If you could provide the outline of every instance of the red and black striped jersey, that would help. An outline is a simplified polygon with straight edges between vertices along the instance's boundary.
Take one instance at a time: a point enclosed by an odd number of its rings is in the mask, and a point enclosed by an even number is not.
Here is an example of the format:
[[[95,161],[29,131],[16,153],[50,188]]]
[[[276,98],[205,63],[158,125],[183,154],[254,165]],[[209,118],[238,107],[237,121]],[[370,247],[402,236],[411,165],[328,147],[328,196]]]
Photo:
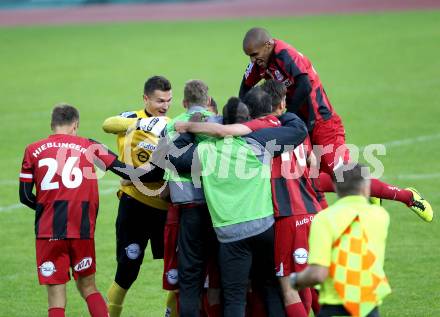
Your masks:
[[[280,156],[273,158],[271,174],[271,180],[274,210],[274,216],[279,217],[295,215],[312,214],[316,213],[321,210],[309,173],[309,169],[306,162],[307,158],[306,150],[303,143],[294,149],[294,151],[289,152],[285,152]]]
[[[308,98],[303,105],[300,106],[295,113],[304,120],[308,127],[313,127],[315,121],[330,119],[334,111],[326,95],[319,77],[312,64],[307,57],[288,44],[278,39],[274,39],[274,49],[269,61],[266,69],[263,69],[256,64],[251,62],[247,67],[243,78],[242,85],[248,89],[254,86],[262,79],[272,79],[284,83],[287,89],[286,100],[288,105],[290,97],[294,94],[295,88],[295,77],[306,73],[310,81],[312,90]]]
[[[97,176],[95,172],[95,164],[103,168],[108,168],[117,157],[102,145],[91,140],[77,136],[62,134],[54,134],[47,138],[28,145],[25,151],[20,174],[20,181],[34,183],[36,187],[36,208],[35,231],[37,238],[50,238],[54,239],[75,238],[87,239],[94,237],[95,224],[99,203]]]
[[[307,161],[308,150],[312,149],[307,137],[305,142],[307,146],[303,143],[296,147],[293,151],[284,152],[281,156],[273,157],[271,167],[271,179],[272,197],[274,209],[274,216],[279,217],[308,214],[312,214],[316,213],[322,209],[318,201],[309,173],[310,173]],[[280,121],[274,116],[270,115],[265,117],[256,119],[242,124],[247,126],[254,131],[264,128],[280,126]]]

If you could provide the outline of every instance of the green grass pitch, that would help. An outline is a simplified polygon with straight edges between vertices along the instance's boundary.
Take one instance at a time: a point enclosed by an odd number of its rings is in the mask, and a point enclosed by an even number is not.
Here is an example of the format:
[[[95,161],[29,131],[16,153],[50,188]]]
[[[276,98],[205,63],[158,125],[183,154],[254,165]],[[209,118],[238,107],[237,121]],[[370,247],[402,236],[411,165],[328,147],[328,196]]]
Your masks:
[[[174,101],[170,112],[172,116],[182,111],[181,101],[184,82],[190,79],[204,79],[210,87],[210,92],[221,106],[237,90],[248,60],[241,50],[242,36],[247,29],[256,25],[268,28],[274,35],[291,43],[311,59],[320,75],[330,99],[345,123],[347,142],[361,145],[427,136],[415,142],[394,143],[383,158],[386,180],[401,186],[414,186],[429,198],[434,208],[440,208],[440,134],[438,121],[440,117],[440,11],[402,12],[292,18],[250,19],[204,22],[127,23],[73,26],[0,28],[1,145],[0,204],[0,316],[46,316],[46,291],[37,283],[33,229],[34,213],[26,208],[7,209],[10,205],[18,204],[17,180],[24,148],[28,143],[48,135],[50,110],[55,103],[65,101],[77,106],[81,112],[80,134],[97,139],[115,149],[115,138],[101,131],[102,119],[123,111],[142,107],[142,91],[144,79],[155,74],[162,74],[171,79],[174,89]],[[400,203],[384,202],[392,217],[386,259],[386,269],[393,291],[381,308],[382,316],[440,316],[440,241],[440,227],[436,218],[432,224],[425,224]],[[98,288],[105,294],[115,272],[115,247],[114,226],[117,204],[116,196],[111,191],[117,187],[117,179],[107,174],[100,186],[103,191],[96,235]],[[147,255],[139,277],[126,298],[123,316],[163,316],[165,295],[161,288],[162,261],[154,261]],[[88,316],[87,308],[75,290],[74,283],[69,283],[67,312],[68,316]]]

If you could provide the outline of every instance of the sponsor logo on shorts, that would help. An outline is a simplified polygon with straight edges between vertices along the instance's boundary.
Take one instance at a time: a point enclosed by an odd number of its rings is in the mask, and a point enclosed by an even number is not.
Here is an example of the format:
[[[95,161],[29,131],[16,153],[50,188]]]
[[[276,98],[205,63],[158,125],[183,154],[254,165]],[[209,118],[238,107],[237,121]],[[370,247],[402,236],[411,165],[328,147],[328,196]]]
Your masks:
[[[86,257],[84,258],[74,266],[74,270],[77,272],[79,272],[87,269],[91,267],[92,263],[92,258],[90,257]]]
[[[45,262],[39,266],[40,274],[45,277],[49,277],[54,274],[55,271],[56,273],[56,269],[54,263],[50,261],[47,261]]]
[[[297,264],[303,264],[307,263],[308,255],[308,253],[306,249],[303,248],[299,248],[295,250],[293,255],[294,257],[294,259]]]
[[[298,227],[309,223],[313,221],[314,216],[312,214],[311,216],[307,216],[300,220],[296,220],[296,222],[295,226]]]
[[[135,243],[129,245],[124,249],[126,250],[126,254],[128,258],[133,260],[138,258],[140,254],[140,248],[139,244]]]
[[[176,285],[178,282],[178,273],[177,269],[170,269],[166,274],[167,282],[171,285]]]

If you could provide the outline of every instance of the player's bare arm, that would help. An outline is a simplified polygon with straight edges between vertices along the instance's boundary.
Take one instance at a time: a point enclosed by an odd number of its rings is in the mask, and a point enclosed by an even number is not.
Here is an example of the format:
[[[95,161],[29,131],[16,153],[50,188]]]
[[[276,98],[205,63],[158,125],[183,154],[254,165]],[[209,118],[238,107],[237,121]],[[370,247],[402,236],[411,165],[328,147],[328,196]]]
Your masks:
[[[252,132],[252,130],[246,126],[242,124],[238,124],[222,125],[217,123],[205,122],[207,123],[191,122],[177,122],[175,125],[176,131],[180,133],[184,133],[186,132],[198,134],[204,134],[215,137],[238,136],[246,135]]]

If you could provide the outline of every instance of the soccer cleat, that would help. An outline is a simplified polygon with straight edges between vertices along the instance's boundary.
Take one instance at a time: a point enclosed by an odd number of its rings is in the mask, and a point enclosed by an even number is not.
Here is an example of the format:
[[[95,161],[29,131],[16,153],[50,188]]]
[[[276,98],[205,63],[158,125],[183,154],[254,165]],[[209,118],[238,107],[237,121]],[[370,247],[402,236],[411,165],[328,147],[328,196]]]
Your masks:
[[[405,189],[411,191],[413,195],[413,199],[410,206],[411,210],[415,212],[422,219],[427,222],[431,222],[433,218],[433,211],[431,206],[428,201],[425,200],[415,189],[411,188],[407,188]]]

